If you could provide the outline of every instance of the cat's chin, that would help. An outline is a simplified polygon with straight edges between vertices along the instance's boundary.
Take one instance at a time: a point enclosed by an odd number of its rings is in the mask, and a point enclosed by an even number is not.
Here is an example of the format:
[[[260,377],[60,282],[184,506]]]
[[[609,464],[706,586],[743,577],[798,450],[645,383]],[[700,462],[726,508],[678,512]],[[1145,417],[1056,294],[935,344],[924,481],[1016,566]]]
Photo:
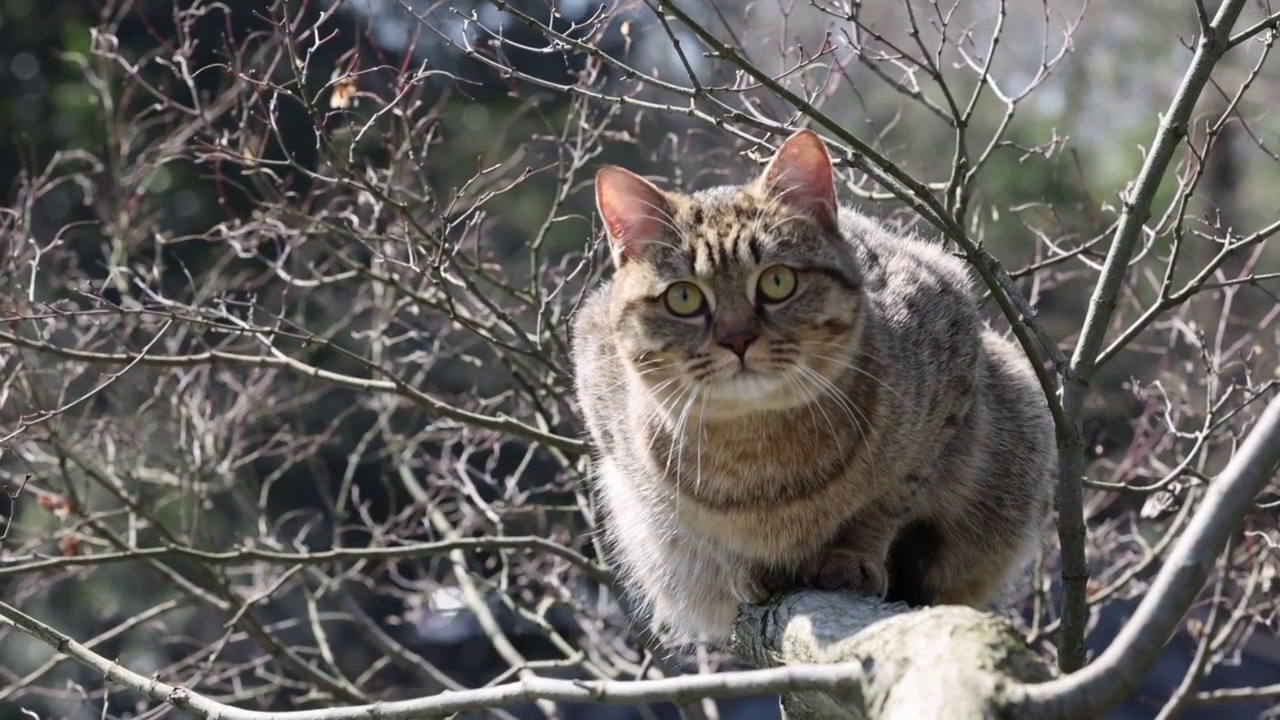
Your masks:
[[[799,400],[791,386],[779,375],[751,372],[743,372],[719,379],[707,385],[703,391],[707,394],[705,417],[709,419],[731,419],[757,413],[790,409],[796,406]]]

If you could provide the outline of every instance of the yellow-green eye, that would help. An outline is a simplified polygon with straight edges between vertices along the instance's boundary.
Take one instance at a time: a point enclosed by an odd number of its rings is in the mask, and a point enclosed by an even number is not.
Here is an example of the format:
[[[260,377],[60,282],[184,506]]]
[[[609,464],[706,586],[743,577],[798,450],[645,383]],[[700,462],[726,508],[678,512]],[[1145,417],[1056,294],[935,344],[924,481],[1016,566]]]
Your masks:
[[[775,265],[766,269],[760,276],[758,283],[758,290],[764,300],[768,302],[780,302],[787,299],[795,292],[797,285],[797,278],[795,273],[791,268],[781,265]]]
[[[672,284],[665,292],[664,299],[668,310],[674,315],[681,317],[689,317],[699,314],[705,306],[705,296],[701,289],[692,282],[683,281]]]

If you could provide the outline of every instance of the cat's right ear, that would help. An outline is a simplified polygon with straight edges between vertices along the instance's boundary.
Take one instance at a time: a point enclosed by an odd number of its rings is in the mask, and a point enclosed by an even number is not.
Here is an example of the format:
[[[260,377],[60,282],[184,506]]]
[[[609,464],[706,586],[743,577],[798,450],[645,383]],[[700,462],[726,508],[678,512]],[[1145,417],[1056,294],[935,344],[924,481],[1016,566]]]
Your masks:
[[[826,229],[838,232],[839,220],[833,166],[827,149],[821,138],[811,130],[803,129],[790,136],[779,148],[758,181],[766,197],[778,199],[797,209]]]
[[[658,240],[670,223],[671,207],[666,195],[649,181],[621,167],[606,164],[598,170],[595,182],[596,204],[607,234],[614,263],[619,266],[639,255],[646,243]]]

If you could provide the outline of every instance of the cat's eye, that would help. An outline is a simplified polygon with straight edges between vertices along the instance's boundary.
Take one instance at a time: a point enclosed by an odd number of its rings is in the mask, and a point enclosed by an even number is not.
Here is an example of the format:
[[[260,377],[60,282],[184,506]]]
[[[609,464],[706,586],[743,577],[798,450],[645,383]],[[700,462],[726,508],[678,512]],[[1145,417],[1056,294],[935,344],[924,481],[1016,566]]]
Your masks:
[[[679,317],[689,317],[702,313],[706,303],[705,295],[697,285],[691,282],[683,281],[671,285],[664,294],[664,301],[669,312]]]
[[[766,269],[760,276],[758,282],[758,290],[763,300],[767,302],[780,302],[789,298],[795,291],[797,287],[797,278],[795,272],[789,267],[782,265],[774,265]]]

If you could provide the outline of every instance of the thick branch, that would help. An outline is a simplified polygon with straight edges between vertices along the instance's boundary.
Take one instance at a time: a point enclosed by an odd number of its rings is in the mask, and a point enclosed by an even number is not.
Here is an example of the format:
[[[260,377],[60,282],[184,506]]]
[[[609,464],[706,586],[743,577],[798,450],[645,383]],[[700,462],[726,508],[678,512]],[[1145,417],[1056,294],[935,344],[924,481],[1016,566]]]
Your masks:
[[[782,697],[787,720],[906,718],[1004,718],[1009,686],[1047,681],[1055,673],[1026,643],[1024,638],[1006,620],[965,607],[947,606],[914,611],[845,594],[805,591],[791,594],[763,606],[743,606],[735,632],[735,650],[745,660],[758,668],[817,663],[860,663],[863,671],[857,682],[834,690],[798,691]]]
[[[1146,159],[1124,203],[1124,208],[1098,281],[1091,296],[1079,341],[1070,361],[1062,391],[1062,409],[1069,425],[1059,428],[1060,475],[1058,496],[1059,534],[1062,551],[1064,595],[1059,646],[1060,668],[1069,673],[1084,665],[1085,654],[1086,588],[1089,572],[1086,564],[1082,480],[1084,459],[1082,413],[1096,363],[1117,302],[1117,298],[1157,192],[1178,147],[1186,135],[1192,113],[1213,69],[1229,47],[1227,39],[1245,3],[1241,0],[1224,0],[1211,24],[1198,43],[1193,58],[1158,129]]]

